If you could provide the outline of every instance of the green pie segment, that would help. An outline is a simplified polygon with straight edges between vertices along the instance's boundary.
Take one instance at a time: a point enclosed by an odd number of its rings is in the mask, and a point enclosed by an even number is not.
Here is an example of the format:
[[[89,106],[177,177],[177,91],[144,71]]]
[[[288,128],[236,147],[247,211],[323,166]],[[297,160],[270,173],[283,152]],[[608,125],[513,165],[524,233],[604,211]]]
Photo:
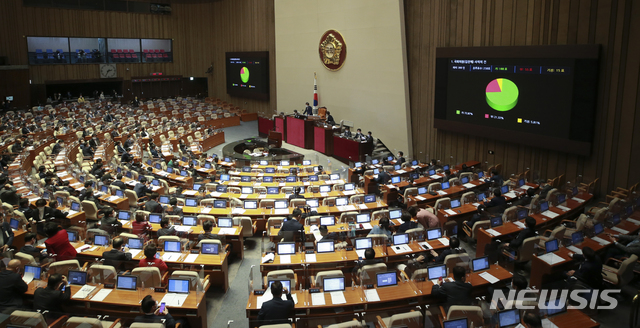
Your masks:
[[[240,71],[240,76],[243,83],[247,83],[249,79],[249,71],[247,67],[242,67]]]
[[[485,91],[486,93],[486,100],[489,106],[495,110],[500,111],[508,111],[514,108],[518,101],[519,91],[517,86],[510,80],[503,78],[499,78],[491,81],[487,86]]]

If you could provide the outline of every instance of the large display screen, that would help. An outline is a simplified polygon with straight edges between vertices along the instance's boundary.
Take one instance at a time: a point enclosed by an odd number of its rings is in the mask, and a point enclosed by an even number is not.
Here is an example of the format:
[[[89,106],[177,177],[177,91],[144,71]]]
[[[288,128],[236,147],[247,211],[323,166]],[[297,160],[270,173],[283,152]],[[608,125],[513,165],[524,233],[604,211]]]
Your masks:
[[[592,141],[598,69],[598,46],[543,46],[539,47],[499,47],[437,48],[434,123],[436,128],[584,155],[589,155]]]
[[[252,98],[264,100],[269,100],[269,52],[226,52],[226,72],[227,94],[234,96]]]

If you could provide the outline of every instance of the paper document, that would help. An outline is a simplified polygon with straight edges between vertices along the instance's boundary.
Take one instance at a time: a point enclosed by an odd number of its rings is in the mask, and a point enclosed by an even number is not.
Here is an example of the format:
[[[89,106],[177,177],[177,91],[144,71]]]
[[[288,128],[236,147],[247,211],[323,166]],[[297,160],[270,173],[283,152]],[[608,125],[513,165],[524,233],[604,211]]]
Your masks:
[[[317,306],[321,305],[325,305],[325,300],[324,293],[313,293],[312,295],[311,293],[312,299],[312,305]]]
[[[548,253],[538,257],[547,263],[551,265],[557,264],[565,261],[563,258],[553,253]]]
[[[524,223],[520,221],[514,221],[516,222],[512,222],[520,228],[525,229],[526,227]]]
[[[366,289],[365,292],[366,300],[369,302],[373,302],[380,301],[380,297],[379,296],[376,289]]]
[[[232,213],[233,214],[243,214],[247,211],[245,209],[239,208],[233,208]]]
[[[402,169],[395,171],[397,174],[401,174],[406,173],[406,171]]]
[[[420,245],[424,248],[429,249],[433,249],[433,247],[427,242],[420,242],[419,245]]]
[[[249,194],[241,194],[238,198],[240,199],[244,199],[248,198]]]
[[[273,261],[275,257],[275,254],[273,253],[268,253],[270,254],[266,254],[262,259],[262,263],[266,263],[270,261]]]
[[[532,187],[527,185],[523,185],[519,188],[526,190],[532,188]]]
[[[320,193],[321,197],[328,197],[328,193],[322,192]]]
[[[440,241],[443,245],[448,246],[449,244],[449,239],[447,238],[439,238],[436,240]]]
[[[445,209],[447,210],[443,210],[448,214],[450,215],[454,215],[459,214],[454,211],[450,209]]]
[[[183,254],[179,253],[176,253],[172,252],[170,253],[164,253],[162,257],[163,261],[177,261],[180,257]]]
[[[490,228],[491,229],[488,229],[484,230],[493,236],[500,236],[501,234],[500,232],[496,231],[495,230]]]
[[[545,328],[558,328],[558,326],[556,325],[548,319],[542,319],[542,327]]]
[[[185,304],[186,299],[189,295],[187,294],[167,293],[162,299],[160,303],[164,303],[169,307],[180,307]]]
[[[546,211],[541,213],[541,214],[550,218],[554,218],[558,216],[559,214],[556,213],[549,210]]]
[[[405,252],[410,252],[413,250],[406,244],[402,244],[404,245],[394,245],[390,247],[396,254],[407,253]]]
[[[580,248],[576,248],[578,247],[572,245],[572,246],[567,247],[568,249],[577,254],[582,254],[582,250]]]
[[[200,254],[190,254],[185,258],[184,262],[188,263],[192,263],[196,261],[199,255]]]
[[[365,249],[358,249],[360,250],[356,250],[356,252],[359,258],[364,258]]]
[[[279,258],[280,264],[290,264],[291,262],[291,255],[280,255]]]
[[[415,196],[416,199],[422,201],[426,200],[426,198],[421,196]]]
[[[629,234],[629,231],[628,231],[624,229],[622,229],[618,227],[612,227],[611,229],[616,231],[622,234]]]
[[[174,226],[175,230],[178,231],[182,232],[186,232],[192,229],[192,226]]]
[[[187,190],[182,193],[185,195],[187,195],[192,196],[197,194],[199,192],[195,190]]]
[[[274,214],[285,215],[291,214],[290,213],[288,208],[285,209],[276,209],[274,210]]]
[[[628,221],[636,225],[640,225],[640,221],[634,219],[628,218],[627,217],[627,221]]]
[[[333,304],[345,304],[346,302],[346,300],[342,291],[337,291],[333,292],[330,292],[331,299]]]
[[[305,262],[316,262],[316,254],[305,254]]]
[[[570,211],[568,210],[572,210],[571,209],[565,206],[559,205],[555,206],[565,212]]]
[[[484,272],[478,275],[481,277],[492,284],[494,284],[500,281],[499,279],[492,275],[488,272],[484,271],[486,272]]]
[[[368,210],[368,206],[365,204],[358,204],[359,209],[364,210]]]
[[[432,175],[429,177],[433,179],[437,179],[441,178],[441,176],[436,174]]]
[[[345,205],[346,211],[355,211],[356,209],[357,208],[353,205],[347,205],[346,207]]]
[[[592,237],[591,239],[597,242],[602,245],[607,245],[611,243],[611,242],[596,236]]]
[[[240,185],[239,184],[239,182],[237,181],[231,181],[230,180],[229,185],[234,186]]]
[[[105,199],[109,202],[112,202],[117,200],[120,198],[117,196],[110,196]]]
[[[476,207],[480,206],[482,204],[478,203],[472,203],[473,206]]]
[[[511,198],[515,198],[518,196],[514,193],[516,192],[511,191],[509,192],[508,192],[502,195],[505,197]]]
[[[364,229],[371,230],[373,228],[371,224],[369,223],[364,223],[362,224],[363,228]]]
[[[70,210],[68,211],[68,215],[73,215],[78,213],[78,211]]]
[[[348,191],[343,191],[343,195],[355,195],[356,193],[356,191],[354,190],[350,190]]]
[[[219,192],[211,192],[210,195],[215,198],[219,197],[223,194]]]
[[[102,289],[96,293],[91,299],[93,301],[103,301],[110,293],[113,289]]]
[[[470,183],[463,184],[464,187],[470,189],[468,188],[473,188],[477,185],[471,183]]]
[[[96,289],[96,287],[95,286],[85,285],[77,292],[72,297],[72,298],[77,299],[83,299],[87,297],[92,291]]]
[[[236,232],[236,228],[220,228],[219,232],[217,233],[220,235],[234,235]]]
[[[131,253],[132,257],[132,259],[136,257],[139,253],[141,253],[142,250],[138,249],[129,249],[129,253]]]
[[[22,278],[24,282],[28,285],[33,279],[34,277],[33,272],[25,272]]]
[[[440,195],[445,195],[448,193],[443,190],[439,190],[436,192]]]
[[[575,200],[574,201],[581,203],[585,202],[585,200],[575,197],[571,199]]]

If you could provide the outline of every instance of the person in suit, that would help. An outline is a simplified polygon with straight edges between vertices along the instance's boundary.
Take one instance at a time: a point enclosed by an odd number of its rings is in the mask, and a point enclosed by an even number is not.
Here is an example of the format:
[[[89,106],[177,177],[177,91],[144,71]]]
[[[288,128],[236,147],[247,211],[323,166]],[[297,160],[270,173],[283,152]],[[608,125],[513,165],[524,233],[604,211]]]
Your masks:
[[[571,256],[574,260],[581,261],[578,270],[571,270],[565,273],[568,278],[569,276],[569,281],[570,285],[575,285],[575,282],[580,281],[592,288],[598,290],[602,288],[603,278],[601,274],[602,270],[602,264],[600,260],[596,255],[595,251],[590,247],[587,246],[582,248],[583,254],[572,254]]]
[[[164,323],[165,328],[175,328],[176,324],[176,320],[170,315],[167,307],[161,312],[156,300],[155,301],[151,295],[146,295],[141,302],[141,311],[145,314],[140,316],[135,317],[134,322],[139,323]]]
[[[535,196],[535,191],[533,188],[529,188],[523,196],[512,204],[512,206],[520,206],[525,207],[529,206],[532,200]]]
[[[19,198],[20,198],[17,194],[17,189],[11,183],[7,182],[2,190],[0,190],[0,199],[3,203],[7,203],[13,205],[18,205],[19,203]]]
[[[364,141],[364,140],[366,137],[362,132],[360,128],[358,128],[356,134],[352,137],[357,140]]]
[[[348,138],[352,138],[352,134],[350,130],[349,126],[345,126],[343,131],[342,136]]]
[[[100,142],[97,136],[93,136],[89,141],[89,147],[91,147],[94,151],[97,150],[97,149],[100,144]]]
[[[506,205],[506,200],[501,191],[500,188],[494,188],[493,192],[493,196],[494,196],[489,202],[485,201],[483,204],[488,208],[496,207],[498,211],[500,211],[504,209]]]
[[[403,213],[401,216],[401,221],[403,221],[403,223],[397,228],[396,233],[400,234],[404,233],[408,230],[413,229],[418,227],[418,223],[414,221],[412,221],[412,215],[409,213]]]
[[[490,181],[494,187],[500,187],[502,186],[504,182],[502,177],[498,172],[498,171],[494,169],[494,170],[491,171],[491,174]]]
[[[149,135],[146,131],[144,127],[142,129],[141,127],[140,136],[140,137],[145,138],[149,136]]]
[[[126,152],[125,148],[123,147],[122,146],[120,142],[118,141],[116,141],[115,146],[116,144],[116,149],[118,153],[118,154],[122,154]]]
[[[318,242],[331,241],[338,241],[340,237],[337,232],[333,232],[329,233],[327,226],[323,225],[320,225],[319,230],[320,233],[322,237],[320,241]]]
[[[64,147],[64,141],[62,140],[58,140],[56,144],[54,145],[52,149],[52,153],[53,155],[57,155]]]
[[[158,237],[165,236],[169,236],[176,235],[176,231],[174,226],[171,226],[170,221],[168,218],[163,218],[160,223],[161,228],[157,231],[157,235]]]
[[[445,175],[443,178],[442,182],[445,183],[443,182],[447,182],[452,178],[454,178],[454,176],[452,175],[450,170],[446,170],[444,171]]]
[[[121,190],[125,190],[126,189],[126,185],[125,184],[122,180],[123,177],[121,173],[119,173],[116,175],[116,179],[111,183],[111,185],[119,187]]]
[[[21,131],[23,135],[24,135],[28,134],[32,132],[31,130],[26,123],[25,123],[22,128]]]
[[[25,218],[29,218],[31,216],[31,212],[32,210],[29,205],[29,199],[27,198],[21,198],[19,201],[19,206],[17,210],[24,214]]]
[[[45,311],[49,311],[47,314],[48,318],[56,318],[64,313],[62,306],[71,298],[71,288],[66,276],[56,273],[48,277],[48,281],[46,289],[41,287],[35,290],[33,300],[33,309],[41,312]]]
[[[219,237],[218,236],[211,233],[213,227],[213,223],[210,221],[204,221],[202,225],[204,233],[199,235],[198,236],[198,240],[199,242],[205,239],[219,239]]]
[[[279,236],[284,238],[286,242],[287,241],[293,241],[296,232],[300,231],[304,231],[304,225],[298,221],[301,219],[302,213],[301,209],[295,208],[290,217],[287,221],[283,223],[279,233]]]
[[[305,196],[301,194],[302,188],[300,187],[294,187],[294,193],[289,196],[289,200],[296,199],[305,199]]]
[[[372,248],[367,248],[364,253],[364,259],[359,260],[356,264],[356,265],[352,271],[352,277],[355,277],[360,276],[360,272],[363,267],[367,265],[371,265],[379,263],[383,263],[382,259],[376,259],[376,254],[374,249]]]
[[[124,239],[121,237],[117,237],[112,240],[112,249],[106,252],[103,252],[102,257],[104,260],[104,264],[113,266],[117,269],[122,266],[123,262],[132,260],[132,254],[125,249],[123,250]]]
[[[0,312],[10,309],[17,309],[23,306],[23,296],[28,289],[28,285],[23,280],[19,273],[21,266],[21,262],[17,258],[9,261],[5,267],[5,261],[0,261]]]
[[[532,312],[528,312],[524,315],[523,319],[524,327],[527,328],[543,328],[542,321],[539,315]]]
[[[375,182],[379,184],[387,184],[390,180],[391,182],[391,177],[387,171],[386,167],[385,169],[384,167],[380,173],[379,173],[377,177],[373,179],[374,181]]]
[[[609,235],[614,241],[614,247],[610,247],[606,254],[605,259],[614,258],[619,259],[623,257],[628,257],[633,254],[634,254],[640,257],[640,233],[636,235]]]
[[[111,235],[115,233],[117,229],[122,227],[122,223],[116,218],[116,212],[112,208],[108,208],[104,210],[104,215],[100,221],[100,225],[99,228],[104,231]]]
[[[434,285],[431,291],[432,295],[437,295],[446,297],[445,308],[446,312],[450,306],[457,305],[472,305],[473,299],[471,295],[472,287],[470,283],[465,282],[466,274],[465,268],[461,266],[456,266],[452,269],[454,280],[454,282],[442,282],[438,285]]]
[[[163,208],[160,203],[157,202],[159,195],[159,194],[155,192],[152,192],[149,197],[149,199],[145,204],[144,209],[145,207],[145,211],[148,211],[152,213],[161,213],[163,212]]]
[[[151,146],[153,147],[150,147],[150,152],[153,158],[161,158],[161,156],[156,147],[155,146]]]
[[[136,192],[138,199],[142,198],[147,196],[147,194],[151,194],[153,191],[148,187],[149,183],[146,177],[142,177],[142,179],[134,186],[133,191]]]
[[[0,252],[4,252],[6,251],[13,245],[14,235],[13,231],[9,223],[4,220],[4,213],[0,213],[0,217],[3,221],[1,225],[0,226]]]
[[[328,110],[327,112],[326,110],[326,123],[330,125],[335,125],[336,123],[333,117]]]
[[[306,105],[305,109],[303,113],[303,115],[307,115],[309,116],[313,115],[313,110],[309,103],[310,102],[306,102],[306,104],[304,105]]]
[[[30,232],[25,234],[24,238],[25,244],[19,251],[20,252],[24,253],[29,254],[35,257],[39,257],[43,251],[39,250],[35,245],[37,240],[37,235],[34,233]]]
[[[68,237],[67,231],[58,227],[57,223],[53,222],[47,222],[45,225],[45,232],[48,238],[45,242],[46,248],[48,253],[52,255],[56,261],[62,261],[66,260],[75,259],[77,253],[75,248],[70,244]]]
[[[522,245],[524,241],[528,238],[534,237],[538,234],[535,229],[536,225],[536,220],[528,215],[525,219],[526,228],[520,232],[514,240],[509,243],[505,243],[504,246],[509,248],[512,250],[518,250]]]
[[[406,162],[406,159],[402,156],[405,154],[401,151],[398,151],[396,158],[396,165],[401,165]]]
[[[449,249],[445,249],[442,253],[439,254],[433,250],[431,250],[431,254],[434,258],[434,262],[440,264],[444,263],[445,257],[452,254],[456,254],[467,253],[464,249],[460,247],[460,243],[459,239],[455,237],[450,237]]]
[[[35,204],[37,209],[31,210],[31,214],[29,218],[32,221],[40,222],[45,221],[56,219],[66,219],[66,214],[59,210],[50,206],[45,206],[47,205],[47,201],[43,199],[38,199]]]
[[[94,154],[94,150],[87,144],[89,143],[85,143],[83,149],[82,147],[82,151],[83,157],[88,157],[93,158]]]
[[[294,301],[289,291],[283,288],[281,281],[276,281],[271,284],[270,290],[273,297],[270,301],[263,303],[258,315],[258,320],[262,320],[265,324],[288,323],[288,319],[295,305]],[[287,300],[282,300],[283,291],[286,295]]]

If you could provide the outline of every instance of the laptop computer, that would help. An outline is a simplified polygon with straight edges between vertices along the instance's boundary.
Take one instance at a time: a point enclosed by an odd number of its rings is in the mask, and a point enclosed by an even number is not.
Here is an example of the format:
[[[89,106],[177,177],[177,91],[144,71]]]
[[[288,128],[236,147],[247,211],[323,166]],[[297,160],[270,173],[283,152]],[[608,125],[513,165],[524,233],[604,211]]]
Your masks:
[[[356,223],[367,223],[371,221],[369,213],[364,213],[362,214],[357,214],[356,217]]]
[[[109,244],[109,237],[104,235],[94,235],[93,244],[97,246],[108,246]]]
[[[181,242],[179,241],[164,241],[164,252],[180,252],[181,250]]]
[[[467,176],[463,177],[460,180],[461,184],[465,184],[469,183],[469,177]]]
[[[311,165],[311,160],[303,160],[302,165],[308,166]]]
[[[319,177],[316,175],[312,175],[308,177],[309,179],[309,181],[314,182],[315,182],[319,181]]]
[[[450,183],[448,182],[443,182],[441,185],[442,190],[449,189],[450,187]]]
[[[566,199],[566,194],[562,193],[558,193],[560,194],[557,194],[557,202],[558,204],[562,204],[565,203]]]
[[[78,239],[78,233],[75,231],[67,231],[68,238],[69,242],[76,242]]]
[[[397,234],[393,235],[393,245],[401,245],[408,244],[409,242],[409,235],[405,233],[403,234]]]
[[[397,164],[398,165],[394,165],[394,170],[397,171],[401,169],[401,165]]]
[[[197,218],[194,216],[184,216],[182,220],[182,225],[185,226],[196,226],[197,224]]]
[[[290,165],[290,161],[286,160],[281,160],[280,165],[283,166],[288,166]]]
[[[278,200],[274,202],[274,208],[277,209],[284,209],[288,208],[288,204],[286,200]]]
[[[435,228],[427,230],[427,240],[432,240],[437,239],[442,237],[442,232],[441,228]]]
[[[198,205],[197,199],[195,198],[185,198],[185,206],[192,207],[197,207]]]
[[[563,303],[562,298],[558,298],[556,299],[552,299],[545,301],[545,309],[541,309],[541,313],[542,315],[546,315],[548,317],[562,313],[567,312],[567,307],[566,300],[565,298]]]
[[[347,206],[349,201],[348,198],[345,197],[335,198],[335,205],[338,206]]]
[[[211,243],[202,243],[201,246],[201,252],[202,254],[211,255],[218,255],[219,253],[219,244]]]
[[[402,210],[400,209],[396,209],[398,210],[390,210],[389,212],[389,216],[390,220],[398,219],[401,218],[402,214]]]
[[[418,187],[418,190],[417,191],[419,195],[426,194],[428,193],[428,188],[426,187]]]
[[[476,272],[485,270],[489,268],[489,261],[488,256],[486,256],[482,257],[476,258],[472,260],[472,266],[473,272]]]
[[[452,209],[457,208],[461,206],[461,201],[458,199],[454,199],[450,201],[451,207]]]
[[[286,182],[288,183],[292,183],[297,181],[297,177],[295,176],[287,176],[285,179]]]
[[[221,174],[220,177],[220,181],[229,181],[230,179],[230,175],[228,174]]]
[[[505,185],[501,187],[501,192],[503,195],[509,192],[509,186],[507,185]]]
[[[227,192],[227,190],[228,186],[224,185],[217,185],[216,188],[216,192],[223,193]]]
[[[137,288],[137,276],[127,275],[118,275],[117,278],[116,285],[116,289],[131,290],[136,290]]]
[[[228,217],[219,217],[218,220],[218,226],[222,228],[229,228],[233,226],[233,222],[232,218]]]
[[[214,208],[226,208],[227,206],[227,201],[225,200],[214,200]]]
[[[260,160],[259,163],[259,165],[264,166],[265,166],[269,165],[267,160]]]
[[[41,276],[41,272],[42,268],[38,266],[25,265],[24,270],[25,274],[28,273],[32,273],[33,275],[33,279],[38,280],[40,280]]]
[[[559,244],[557,239],[552,239],[554,240],[546,241],[545,244],[545,248],[547,253],[552,253],[558,250],[559,248]]]
[[[391,182],[392,184],[396,184],[401,182],[401,177],[399,176],[395,176],[391,178]]]
[[[306,201],[306,205],[312,208],[316,208],[319,207],[319,200],[317,199],[307,199]]]
[[[503,225],[503,222],[502,217],[492,217],[490,220],[490,224],[491,228],[497,227]]]
[[[385,272],[383,273],[377,273],[376,276],[377,287],[382,287],[393,286],[397,285],[397,277],[396,272]]]
[[[87,272],[78,270],[69,270],[68,273],[68,282],[73,285],[85,285],[87,280]]]
[[[327,193],[331,191],[331,186],[329,185],[321,185],[319,188],[320,193]]]
[[[518,182],[518,187],[522,187],[525,183],[525,180],[523,179],[519,179]]]
[[[277,251],[278,255],[288,255],[295,254],[296,252],[295,247],[295,243],[293,242],[282,242],[277,244]]]
[[[320,224],[326,226],[331,226],[335,225],[335,217],[331,216],[325,216],[320,218]]]
[[[335,180],[340,180],[340,175],[338,174],[330,174],[330,180],[334,181]]]
[[[506,310],[498,312],[498,317],[499,327],[502,328],[514,327],[520,324],[520,316],[519,309],[509,309],[511,310]]]
[[[334,251],[334,241],[332,240],[328,241],[320,242],[317,243],[317,253],[333,253]]]
[[[139,250],[143,249],[144,245],[142,239],[136,238],[129,238],[128,241],[127,246],[128,244],[128,248],[133,249],[139,249]]]
[[[484,193],[481,193],[477,194],[477,201],[480,202],[484,201],[485,197],[485,194]]]
[[[436,265],[427,267],[427,272],[429,281],[430,280],[435,280],[440,278],[443,277],[443,278],[447,276],[447,271],[446,266],[447,265],[444,264],[440,265]]]
[[[253,200],[245,200],[243,203],[244,210],[245,209],[257,209],[257,201]]]
[[[248,187],[244,186],[242,187],[241,188],[241,193],[244,194],[251,194],[253,193],[253,189],[252,187]]]
[[[123,210],[120,210],[118,213],[118,220],[124,220],[129,221],[131,216],[131,213],[127,211]]]
[[[149,214],[149,222],[152,223],[158,224],[160,223],[162,219],[162,215],[160,214]]]
[[[598,235],[604,232],[604,228],[602,224],[603,223],[598,223],[594,225],[594,231],[595,235]]]
[[[355,241],[355,249],[358,250],[362,250],[367,249],[372,247],[372,238],[368,237],[363,237],[359,238],[356,238]]]
[[[280,192],[279,193],[279,188],[277,187],[267,187],[267,194],[279,194]]]
[[[71,210],[75,211],[77,212],[81,210],[80,207],[80,203],[74,202],[72,202],[71,205]]]
[[[161,196],[160,195],[158,203],[159,202],[161,204],[169,204],[170,202],[170,198],[167,196]]]
[[[325,292],[344,291],[345,289],[345,278],[343,277],[332,277],[330,278],[324,278],[323,281],[323,291]]]
[[[19,228],[19,221],[17,219],[13,218],[11,218],[10,221],[10,227],[14,230],[18,230]]]
[[[520,220],[526,218],[528,214],[528,209],[524,208],[522,209],[518,209],[517,212],[517,219]]]
[[[458,319],[455,319],[451,320],[443,321],[443,328],[468,328],[468,319],[466,318],[462,318]]]
[[[572,233],[571,237],[572,245],[577,245],[581,244],[584,240],[584,234],[582,231],[578,231],[573,233]]]
[[[353,183],[346,183],[348,184],[344,184],[344,191],[351,191],[355,189],[355,184]]]

